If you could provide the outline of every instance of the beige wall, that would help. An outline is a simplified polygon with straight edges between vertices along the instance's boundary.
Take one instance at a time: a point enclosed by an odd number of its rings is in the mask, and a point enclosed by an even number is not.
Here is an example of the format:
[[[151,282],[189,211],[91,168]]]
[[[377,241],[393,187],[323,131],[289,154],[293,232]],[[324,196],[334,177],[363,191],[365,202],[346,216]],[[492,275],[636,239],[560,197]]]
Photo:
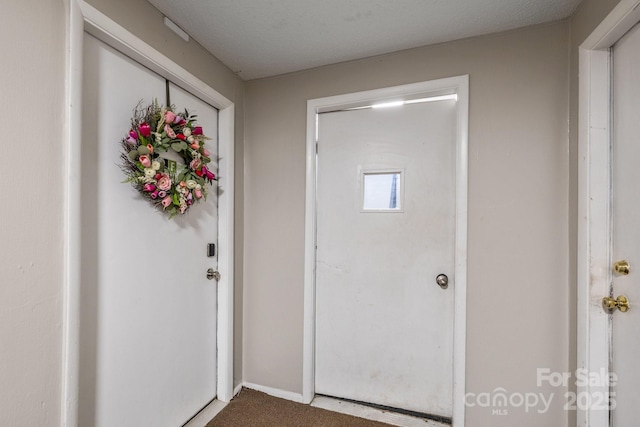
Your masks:
[[[247,381],[300,394],[302,383],[304,212],[305,178],[305,116],[307,99],[465,74],[470,74],[470,89],[467,392],[481,393],[504,387],[510,392],[536,392],[536,368],[543,367],[566,372],[569,364],[568,265],[568,73],[569,23],[564,22],[446,44],[415,49],[283,76],[246,82],[246,154],[244,340],[244,376]],[[548,414],[527,413],[513,408],[508,416],[492,416],[489,408],[467,408],[468,426],[514,426],[566,425],[567,415],[558,396]],[[552,390],[563,397],[565,388]]]
[[[189,42],[185,42],[163,24],[163,15],[146,0],[87,0],[87,2],[193,74],[235,103],[235,164],[236,170],[234,175],[236,187],[235,196],[235,299],[235,326],[236,333],[234,347],[234,383],[238,385],[242,378],[242,294],[243,272],[244,174],[244,82],[229,69],[192,38]]]
[[[0,50],[2,66],[0,73],[2,140],[4,155],[0,157],[0,181],[3,207],[0,211],[0,424],[14,427],[59,426],[61,409],[63,244],[64,158],[65,147],[63,133],[66,110],[64,100],[66,1],[25,0],[3,4],[3,22],[0,28]]]

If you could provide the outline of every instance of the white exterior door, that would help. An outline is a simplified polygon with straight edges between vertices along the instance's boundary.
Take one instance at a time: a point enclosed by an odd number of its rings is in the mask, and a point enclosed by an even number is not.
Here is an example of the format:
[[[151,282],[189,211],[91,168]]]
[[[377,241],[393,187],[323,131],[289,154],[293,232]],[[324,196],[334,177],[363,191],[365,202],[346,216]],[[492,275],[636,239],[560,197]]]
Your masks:
[[[319,114],[318,125],[317,183],[316,329],[315,393],[448,418],[452,417],[454,286],[456,202],[456,101],[452,99],[380,109],[361,109]],[[448,287],[437,284],[438,275],[447,275]]]
[[[207,257],[207,243],[217,243],[217,221],[216,190],[212,188],[206,204],[198,204],[185,216],[169,220],[157,212],[126,183],[118,166],[120,153],[119,141],[129,129],[132,110],[140,100],[165,102],[167,86],[165,80],[89,35],[85,34],[84,47],[82,172],[82,241],[79,426],[87,427],[180,426],[216,397],[216,282],[206,280],[206,269],[218,267],[215,258]],[[171,87],[171,101],[178,107],[196,113],[206,135],[215,138],[207,143],[214,158],[217,147],[217,111],[182,90]]]
[[[637,365],[640,360],[640,296],[640,227],[638,220],[640,209],[640,194],[637,189],[640,182],[640,169],[638,165],[640,158],[640,24],[636,26],[615,44],[613,52],[613,124],[612,179],[613,192],[612,203],[612,255],[613,261],[627,260],[630,265],[629,275],[614,274],[612,278],[612,297],[617,298],[621,295],[627,296],[632,308],[626,313],[615,310],[612,315],[612,364],[611,369],[617,378],[617,383],[610,388],[614,392],[613,427],[623,427],[637,425],[640,417],[640,370]]]

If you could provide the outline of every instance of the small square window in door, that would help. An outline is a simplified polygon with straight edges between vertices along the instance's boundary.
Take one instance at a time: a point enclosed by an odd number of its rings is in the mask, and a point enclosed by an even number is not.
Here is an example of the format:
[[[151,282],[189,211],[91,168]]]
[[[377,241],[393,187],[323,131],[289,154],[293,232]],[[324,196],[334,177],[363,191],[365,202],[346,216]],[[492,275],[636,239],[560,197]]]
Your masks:
[[[403,212],[402,199],[403,175],[402,171],[398,170],[394,171],[376,171],[362,172],[361,178],[362,192],[362,212]]]

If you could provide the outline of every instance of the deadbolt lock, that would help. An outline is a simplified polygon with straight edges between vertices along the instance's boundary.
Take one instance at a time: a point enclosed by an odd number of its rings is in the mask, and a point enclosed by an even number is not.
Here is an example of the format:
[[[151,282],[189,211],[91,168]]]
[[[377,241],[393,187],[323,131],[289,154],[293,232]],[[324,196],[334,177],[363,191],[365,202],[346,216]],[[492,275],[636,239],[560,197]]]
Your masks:
[[[621,260],[614,263],[613,268],[614,272],[620,275],[628,275],[630,271],[630,267],[629,263],[625,260]]]
[[[613,313],[617,309],[622,312],[627,312],[630,308],[630,304],[628,299],[625,295],[621,295],[616,299],[611,297],[607,297],[603,298],[602,303],[604,310],[609,313]]]

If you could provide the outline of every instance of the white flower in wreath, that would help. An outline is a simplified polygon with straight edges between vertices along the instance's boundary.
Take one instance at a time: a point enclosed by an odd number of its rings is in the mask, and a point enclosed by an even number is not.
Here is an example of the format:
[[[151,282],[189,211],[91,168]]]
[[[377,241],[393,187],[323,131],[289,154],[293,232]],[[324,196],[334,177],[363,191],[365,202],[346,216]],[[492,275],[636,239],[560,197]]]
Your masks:
[[[187,140],[189,143],[193,143],[195,141],[195,137],[191,135],[192,136],[189,136],[188,135]]]
[[[190,128],[189,127],[185,127],[182,132],[185,137],[189,137],[190,136],[192,132]]]
[[[186,183],[188,189],[194,189],[198,185],[196,181],[192,180],[188,180]]]
[[[198,190],[202,190],[202,186],[200,184],[196,184],[195,189]]]
[[[159,161],[153,161],[152,164],[152,168],[154,171],[158,171],[160,169],[161,165]],[[154,174],[155,176],[155,173]]]
[[[154,177],[156,173],[156,170],[153,168],[145,168],[144,171],[145,174],[145,178],[149,179]]]

